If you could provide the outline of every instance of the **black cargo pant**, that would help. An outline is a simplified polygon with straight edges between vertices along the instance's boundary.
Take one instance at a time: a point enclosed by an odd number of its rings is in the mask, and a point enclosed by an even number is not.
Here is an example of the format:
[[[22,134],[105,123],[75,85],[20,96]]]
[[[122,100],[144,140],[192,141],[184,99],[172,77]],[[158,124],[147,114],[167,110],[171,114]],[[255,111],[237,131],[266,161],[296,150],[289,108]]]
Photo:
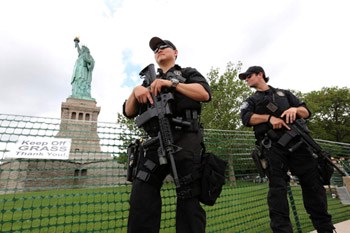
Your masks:
[[[289,216],[289,208],[287,196],[287,182],[289,182],[289,178],[287,174],[288,168],[292,174],[298,177],[301,184],[304,207],[309,215],[314,227],[320,232],[332,232],[333,226],[331,216],[327,211],[327,204],[326,193],[319,174],[317,166],[317,162],[311,155],[305,146],[302,146],[293,153],[273,142],[272,146],[267,152],[267,158],[269,165],[268,171],[269,185],[268,201],[270,218],[271,220],[270,225],[273,232],[284,233],[293,233],[292,226]]]
[[[145,164],[148,159],[157,164],[157,166],[151,173],[151,178],[147,181],[142,180],[137,178],[133,181],[133,185],[130,197],[130,206],[128,222],[128,233],[158,233],[160,228],[162,201],[160,193],[160,189],[165,178],[171,171],[169,159],[168,164],[159,166],[158,155],[155,147],[146,151],[146,155],[140,157],[140,170],[147,172],[150,171],[141,164]],[[182,150],[174,154],[178,174],[179,178],[184,177],[199,168],[201,159],[202,145],[201,147],[202,137],[201,132],[196,132],[186,133],[179,131],[174,131],[174,144],[182,148]],[[177,197],[176,210],[176,233],[204,233],[206,224],[206,214],[198,199],[198,195],[182,198]],[[186,185],[182,185],[180,191],[185,191],[190,189],[194,190],[198,188],[199,184],[199,179],[194,182]]]

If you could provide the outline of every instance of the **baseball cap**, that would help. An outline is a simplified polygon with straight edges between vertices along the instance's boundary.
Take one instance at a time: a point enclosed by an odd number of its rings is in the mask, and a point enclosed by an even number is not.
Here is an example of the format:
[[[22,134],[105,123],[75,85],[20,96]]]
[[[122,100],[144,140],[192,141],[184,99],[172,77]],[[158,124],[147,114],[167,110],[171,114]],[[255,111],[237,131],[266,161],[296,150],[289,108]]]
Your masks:
[[[244,80],[246,79],[246,77],[252,74],[257,74],[261,72],[263,73],[263,77],[266,82],[268,82],[269,78],[270,77],[266,77],[265,72],[263,68],[259,66],[252,66],[248,68],[246,72],[242,73],[239,74],[239,79]]]
[[[154,37],[149,41],[149,45],[153,52],[159,45],[169,45],[172,49],[176,50],[176,47],[175,46],[171,41],[167,40],[163,40],[158,37]]]

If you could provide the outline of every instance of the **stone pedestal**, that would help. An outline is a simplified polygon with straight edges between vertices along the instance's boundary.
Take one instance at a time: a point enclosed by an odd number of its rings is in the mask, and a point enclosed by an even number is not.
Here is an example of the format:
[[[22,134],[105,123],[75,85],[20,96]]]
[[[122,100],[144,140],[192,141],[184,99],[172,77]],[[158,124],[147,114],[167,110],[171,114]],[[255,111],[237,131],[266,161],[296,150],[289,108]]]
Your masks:
[[[97,121],[100,110],[100,109],[101,108],[96,106],[97,102],[94,100],[88,100],[72,98],[68,98],[65,100],[67,101],[62,103],[61,108],[61,119],[77,120],[84,121]]]
[[[347,189],[350,194],[350,176],[344,176],[343,179],[343,183],[344,185]]]
[[[100,140],[97,131],[97,124],[98,116],[101,108],[96,106],[96,100],[88,100],[72,98],[67,98],[66,102],[63,102],[61,108],[61,120],[60,129],[56,137],[68,138],[72,139],[71,149],[69,159],[92,160],[96,159],[97,156],[100,159],[106,159],[110,158],[110,155],[102,155],[100,145]]]

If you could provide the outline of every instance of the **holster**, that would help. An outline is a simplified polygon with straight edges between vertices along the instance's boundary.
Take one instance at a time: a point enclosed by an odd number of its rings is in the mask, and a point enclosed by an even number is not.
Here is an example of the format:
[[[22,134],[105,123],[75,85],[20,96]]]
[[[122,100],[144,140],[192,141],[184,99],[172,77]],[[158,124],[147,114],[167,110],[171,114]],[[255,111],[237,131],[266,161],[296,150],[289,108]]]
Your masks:
[[[271,148],[271,140],[266,133],[264,137],[261,141],[258,141],[255,148],[252,152],[251,155],[259,174],[261,178],[265,177],[267,175],[266,172],[266,171],[268,167],[268,163],[266,158],[264,154],[264,150],[267,150]]]
[[[129,144],[128,148],[127,149],[127,154],[128,158],[127,163],[127,181],[128,181],[132,182],[136,176],[137,172],[138,163],[140,154],[142,150],[141,142],[138,138],[134,143]]]
[[[267,162],[266,158],[263,157],[261,148],[258,146],[252,151],[251,155],[255,165],[258,171],[260,177],[262,178],[266,176]]]

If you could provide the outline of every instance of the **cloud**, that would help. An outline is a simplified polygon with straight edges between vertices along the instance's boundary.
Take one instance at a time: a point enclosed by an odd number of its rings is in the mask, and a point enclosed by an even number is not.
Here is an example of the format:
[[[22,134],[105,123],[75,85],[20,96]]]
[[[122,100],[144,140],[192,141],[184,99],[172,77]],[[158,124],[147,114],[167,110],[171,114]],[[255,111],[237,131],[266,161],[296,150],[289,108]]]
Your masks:
[[[172,40],[179,49],[178,63],[183,67],[190,66],[196,68],[205,76],[211,68],[219,68],[223,71],[228,62],[243,61],[243,70],[252,65],[262,65],[271,79],[270,84],[277,87],[295,89],[305,92],[319,89],[325,86],[350,86],[345,69],[348,62],[347,56],[350,52],[350,37],[346,31],[350,17],[347,13],[347,1],[338,1],[334,3],[324,1],[266,0],[237,1],[225,0],[212,1],[204,0],[129,0],[125,1],[101,0],[49,0],[6,0],[0,2],[0,21],[4,22],[0,28],[0,75],[1,79],[0,104],[2,113],[53,117],[60,118],[61,105],[71,93],[71,80],[74,64],[78,55],[72,38],[80,35],[81,45],[88,46],[95,61],[91,92],[101,110],[99,121],[115,121],[117,113],[121,112],[122,103],[129,95],[133,87],[143,81],[137,76],[140,70],[154,61],[153,54],[148,46],[149,39],[154,36]]]

